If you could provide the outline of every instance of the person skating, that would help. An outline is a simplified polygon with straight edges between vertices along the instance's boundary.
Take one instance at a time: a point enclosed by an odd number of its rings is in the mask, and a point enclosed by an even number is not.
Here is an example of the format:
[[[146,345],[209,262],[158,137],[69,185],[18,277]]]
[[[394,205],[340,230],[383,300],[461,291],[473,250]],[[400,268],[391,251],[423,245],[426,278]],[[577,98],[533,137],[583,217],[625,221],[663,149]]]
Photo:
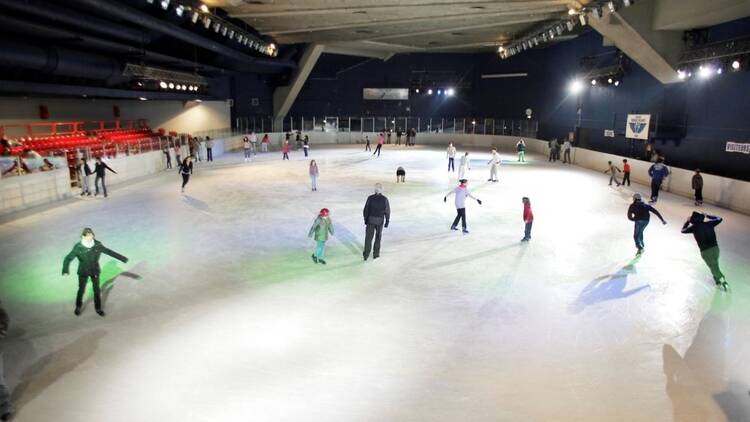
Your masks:
[[[104,247],[102,243],[95,239],[95,234],[91,228],[84,228],[81,235],[81,240],[75,244],[69,254],[64,258],[62,270],[62,275],[69,275],[69,265],[73,259],[78,259],[79,263],[77,272],[79,280],[79,286],[76,299],[76,307],[74,312],[76,316],[80,316],[83,303],[83,298],[88,280],[90,278],[93,286],[95,307],[97,314],[103,317],[105,313],[102,307],[100,287],[100,273],[99,258],[102,253],[110,256],[124,263],[128,263],[128,258],[116,252]]]
[[[622,185],[625,185],[627,182],[627,186],[630,186],[631,184],[630,176],[631,170],[630,164],[629,164],[627,159],[623,159],[623,174]]]
[[[465,179],[461,179],[458,187],[448,193],[444,198],[444,202],[447,202],[448,196],[455,195],[455,205],[457,210],[457,214],[451,226],[451,230],[458,230],[457,227],[460,219],[463,233],[468,234],[465,209],[465,202],[467,197],[474,199],[481,205],[482,201],[471,194],[467,187],[468,181]]]
[[[470,163],[468,158],[469,154],[468,152],[465,152],[464,156],[462,156],[459,166],[458,177],[459,180],[463,179],[467,179],[467,175],[469,170],[470,170],[469,165]]]
[[[179,139],[174,141],[174,148],[176,163],[179,165],[181,162],[181,152],[180,143]]]
[[[416,128],[411,128],[410,133],[410,142],[409,146],[415,146],[416,140],[417,132]]]
[[[368,151],[371,151],[371,143],[369,139],[369,136],[366,136],[365,139],[366,144],[365,149],[366,153]]]
[[[212,149],[214,144],[214,142],[209,136],[205,136],[205,143],[207,159],[208,163],[213,161]]]
[[[106,170],[116,174],[116,172],[105,163],[103,162],[101,157],[99,155],[96,159],[95,169],[94,171],[96,175],[95,180],[95,196],[99,195],[99,183],[101,183],[103,194],[105,198],[108,196],[105,181],[105,175]]]
[[[319,174],[319,170],[317,164],[315,160],[311,160],[309,168],[309,175],[311,180],[312,190],[313,191],[317,191],[317,181]]]
[[[269,136],[266,132],[263,137],[261,141],[261,150],[263,153],[268,152]]]
[[[702,192],[703,188],[703,180],[700,169],[696,169],[691,182],[695,197],[695,205],[700,207],[703,203],[703,196]]]
[[[406,173],[404,168],[400,166],[396,169],[397,183],[401,182],[404,183],[405,183],[405,177]]]
[[[633,203],[629,206],[627,214],[629,220],[634,222],[634,239],[637,250],[637,255],[641,255],[643,252],[645,247],[643,239],[644,231],[650,220],[650,213],[654,213],[666,226],[667,223],[658,211],[650,205],[643,202],[641,194],[635,193],[633,196]]]
[[[610,173],[609,186],[611,186],[613,181],[614,181],[619,188],[620,184],[620,183],[617,178],[617,173],[621,172],[621,170],[610,161],[608,161],[608,169],[604,171],[605,174]]]
[[[76,166],[81,183],[81,190],[82,188],[81,196],[91,196],[90,183],[90,175],[93,173],[88,165],[86,158],[84,156],[80,161],[77,167]]]
[[[493,148],[491,154],[491,159],[487,162],[490,166],[490,178],[487,180],[493,182],[498,182],[498,172],[501,160],[501,158],[496,149]]]
[[[253,131],[252,131],[249,137],[250,142],[251,146],[252,155],[254,156],[257,155],[257,141],[258,143],[257,134]]]
[[[251,158],[252,154],[251,148],[251,144],[249,139],[247,136],[243,137],[243,143],[244,161],[247,162],[252,159]]]
[[[722,287],[725,291],[729,288],[724,276],[719,267],[719,257],[720,253],[715,231],[715,227],[722,222],[722,218],[701,213],[693,212],[689,219],[685,222],[682,228],[682,233],[687,234],[692,233],[697,243],[701,253],[702,258],[709,268],[717,287]]]
[[[378,182],[375,186],[375,192],[367,198],[363,211],[364,222],[366,226],[366,232],[363,256],[364,262],[368,259],[372,249],[373,259],[377,259],[380,254],[381,239],[383,227],[388,228],[390,217],[390,208],[388,198],[382,194],[383,186]],[[374,245],[372,244],[374,237]]]
[[[290,146],[288,141],[284,141],[286,142],[282,145],[282,154],[283,152],[282,160],[289,160],[289,156]]]
[[[390,129],[388,129],[386,133],[387,136],[386,143],[390,145],[391,144],[392,130]]]
[[[402,132],[400,127],[398,127],[396,133],[396,145],[400,145],[401,143],[401,138],[403,133]]]
[[[181,191],[183,193],[185,192],[185,188],[189,181],[190,176],[193,171],[193,160],[192,156],[187,156],[180,165],[178,171],[182,178],[182,182]]]
[[[330,218],[328,209],[323,207],[320,211],[308,233],[308,237],[313,238],[316,242],[316,249],[312,255],[312,259],[315,263],[326,264],[325,257],[325,245],[329,235],[333,235],[334,233],[333,224]]]
[[[454,162],[457,151],[456,149],[451,142],[449,145],[447,149],[448,167],[448,171],[454,171],[455,173],[455,164]]]
[[[524,235],[520,242],[525,242],[530,240],[532,236],[530,236],[534,218],[533,213],[531,207],[530,200],[527,196],[522,198],[523,210],[523,220],[525,224]]]
[[[526,145],[524,140],[522,139],[521,139],[517,142],[516,147],[518,157],[517,161],[520,162],[525,162],[525,157]]]
[[[380,155],[381,149],[384,143],[384,137],[383,133],[380,133],[378,137],[377,145],[375,150],[372,155],[374,156],[377,154],[378,158]]]
[[[304,156],[307,157],[308,157],[309,149],[309,139],[308,135],[305,135],[304,138],[303,142],[303,146]]]
[[[572,164],[571,156],[572,144],[570,140],[566,139],[563,144],[563,161],[564,165],[565,163]]]
[[[169,149],[169,142],[167,141],[162,151],[165,156],[166,164],[166,169],[170,169],[172,168],[171,155]]]
[[[10,390],[7,386],[4,376],[5,368],[3,356],[0,349],[0,421],[8,421],[13,417],[14,409],[11,400],[11,394]],[[10,320],[8,314],[3,306],[0,301],[0,342],[6,337],[9,327]]]
[[[670,173],[669,168],[663,164],[663,158],[658,158],[655,164],[654,164],[649,168],[648,173],[651,178],[651,197],[650,203],[656,203],[658,199],[659,192],[663,181]]]

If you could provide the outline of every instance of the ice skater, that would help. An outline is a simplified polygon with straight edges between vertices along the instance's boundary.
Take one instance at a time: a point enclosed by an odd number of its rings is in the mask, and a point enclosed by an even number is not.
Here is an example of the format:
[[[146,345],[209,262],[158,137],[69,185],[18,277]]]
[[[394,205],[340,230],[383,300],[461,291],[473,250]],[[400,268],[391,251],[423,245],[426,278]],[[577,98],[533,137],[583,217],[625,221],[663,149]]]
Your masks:
[[[99,195],[99,183],[101,183],[103,194],[105,198],[108,196],[105,181],[106,169],[115,174],[117,173],[105,163],[102,160],[101,156],[96,157],[96,162],[94,172],[96,174],[95,181],[95,196]]]
[[[213,161],[213,157],[212,150],[214,145],[214,141],[208,136],[206,136],[205,139],[206,155],[208,163]]]
[[[374,193],[368,197],[365,205],[363,211],[364,222],[366,226],[366,232],[363,256],[364,262],[368,259],[372,249],[373,259],[377,259],[380,254],[381,239],[383,227],[388,228],[390,217],[390,208],[388,198],[382,194],[383,188],[380,183],[376,183]]]
[[[460,219],[462,226],[462,231],[464,234],[468,234],[466,219],[465,202],[467,197],[474,199],[481,205],[482,201],[476,197],[472,196],[467,187],[468,181],[465,179],[461,179],[458,187],[448,193],[444,198],[444,202],[447,202],[448,196],[455,195],[455,203],[457,214],[451,226],[451,230],[458,230],[457,227]]]
[[[243,143],[244,161],[246,162],[250,161],[252,156],[251,145],[249,138],[246,136],[244,137],[243,138]]]
[[[459,164],[458,179],[460,180],[464,179],[467,180],[468,178],[468,171],[470,170],[469,166],[470,162],[468,156],[469,158],[469,154],[470,153],[466,152],[465,153],[461,158],[460,165]]]
[[[531,240],[531,231],[533,223],[534,216],[532,211],[530,201],[528,197],[522,197],[523,209],[523,218],[525,225],[524,237],[521,240],[521,242],[526,242]]]
[[[397,184],[398,183],[400,182],[405,183],[405,177],[406,173],[404,168],[400,166],[399,166],[396,171]]]
[[[728,285],[724,276],[719,267],[719,257],[720,253],[715,231],[715,227],[722,222],[722,218],[701,213],[693,212],[689,219],[685,222],[681,231],[685,234],[692,233],[699,247],[702,258],[709,268],[717,287],[723,288],[726,292]]]
[[[253,131],[252,131],[249,138],[251,147],[251,151],[253,156],[257,155],[257,141],[258,143],[257,134]]]
[[[317,191],[317,181],[319,174],[319,170],[317,164],[315,160],[311,160],[309,167],[309,175],[311,180],[312,190],[313,191]]]
[[[627,159],[623,159],[623,176],[622,183],[623,187],[627,182],[627,186],[630,186],[631,184],[630,176],[631,170],[630,164],[629,164]]]
[[[268,152],[269,136],[266,132],[263,137],[261,141],[261,151],[264,153]]]
[[[309,139],[308,135],[305,135],[304,138],[303,142],[303,146],[304,156],[307,157],[308,157],[309,149]]]
[[[658,158],[655,163],[649,168],[648,173],[651,178],[651,194],[650,203],[656,203],[658,199],[659,192],[663,181],[670,173],[669,168],[663,164],[663,158]]]
[[[289,160],[289,152],[290,148],[289,141],[285,141],[285,142],[282,146],[282,154],[283,152],[282,160]]]
[[[162,151],[165,156],[166,164],[166,169],[170,169],[172,168],[171,155],[169,149],[169,142],[167,141]]]
[[[383,133],[380,133],[378,137],[377,145],[375,150],[372,155],[374,156],[377,154],[378,158],[380,155],[381,149],[384,143],[384,137]]]
[[[525,157],[526,145],[524,139],[521,138],[517,143],[516,146],[518,157],[517,161],[520,162],[525,162]]]
[[[371,151],[371,143],[369,139],[369,136],[366,136],[365,139],[366,144],[365,149],[366,153],[368,151]]]
[[[13,417],[14,409],[11,400],[11,393],[5,381],[4,374],[5,373],[4,366],[4,361],[2,353],[0,351],[0,421],[8,421]],[[0,303],[0,342],[4,339],[7,334],[9,327],[9,317],[1,302]]]
[[[617,173],[621,172],[621,171],[617,166],[612,163],[612,161],[608,161],[608,169],[604,171],[605,174],[610,173],[609,186],[611,186],[613,181],[614,181],[619,188],[620,184],[620,183],[617,178]]]
[[[193,172],[193,156],[187,156],[180,165],[178,171],[182,178],[181,192],[183,193],[185,192],[185,188],[189,181],[190,176]]]
[[[312,256],[313,262],[326,265],[325,256],[325,246],[329,236],[334,234],[333,224],[330,218],[328,209],[323,207],[320,211],[308,233],[308,237],[313,238],[316,242],[316,248]]]
[[[490,178],[487,180],[493,182],[498,182],[498,172],[501,160],[501,158],[496,149],[493,148],[491,154],[491,159],[487,162],[490,166]]]
[[[81,196],[91,196],[90,183],[90,175],[93,173],[88,165],[85,157],[80,160],[78,167],[77,168],[79,177],[81,184]]]
[[[700,169],[696,169],[691,181],[692,187],[694,191],[694,195],[695,199],[694,205],[699,206],[703,206],[703,180]]]
[[[178,167],[181,162],[181,150],[179,140],[175,140],[174,145],[174,150],[176,162],[178,165]]]
[[[563,144],[563,161],[564,165],[565,163],[572,164],[571,155],[572,145],[569,139],[566,139]]]
[[[454,162],[457,151],[456,149],[451,142],[449,145],[447,149],[448,167],[448,171],[454,171],[455,173],[455,164]]]
[[[104,247],[102,243],[95,239],[95,234],[91,228],[84,228],[81,235],[81,240],[74,245],[70,253],[64,258],[62,271],[62,275],[68,275],[70,262],[76,257],[79,261],[77,274],[79,279],[79,286],[76,299],[76,307],[73,313],[77,316],[81,315],[81,310],[83,303],[83,298],[88,280],[90,278],[93,286],[95,307],[97,314],[103,317],[106,315],[102,307],[100,287],[100,273],[99,258],[102,253],[110,256],[124,263],[128,263],[128,258],[116,252]]]
[[[633,196],[633,202],[629,207],[627,215],[629,220],[634,222],[634,239],[637,250],[636,256],[640,256],[644,251],[645,246],[644,244],[643,237],[644,231],[650,220],[650,213],[654,213],[665,226],[667,223],[658,211],[650,205],[643,202],[641,194],[635,193]]]

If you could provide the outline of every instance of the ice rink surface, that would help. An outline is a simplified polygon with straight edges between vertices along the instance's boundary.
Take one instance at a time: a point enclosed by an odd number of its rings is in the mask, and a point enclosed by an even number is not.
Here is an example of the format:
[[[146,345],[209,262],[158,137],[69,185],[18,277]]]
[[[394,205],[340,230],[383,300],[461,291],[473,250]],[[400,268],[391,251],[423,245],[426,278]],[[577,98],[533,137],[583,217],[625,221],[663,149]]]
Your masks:
[[[455,186],[455,174],[447,174],[444,150],[386,146],[378,159],[356,147],[311,150],[320,167],[319,192],[310,192],[307,163],[300,151],[282,163],[281,153],[269,153],[248,164],[236,153],[209,165],[200,162],[184,196],[179,193],[179,176],[173,171],[111,190],[109,199],[82,199],[0,224],[0,297],[11,315],[12,329],[3,343],[5,374],[18,409],[16,422],[301,421],[750,421],[750,217],[705,205],[704,210],[725,218],[718,230],[722,267],[731,286],[730,293],[717,292],[693,238],[679,230],[694,208],[690,199],[663,193],[657,206],[669,223],[664,227],[654,217],[646,230],[646,253],[637,261],[626,212],[633,191],[647,193],[646,186],[607,187],[608,175],[531,157],[528,164],[516,164],[512,154],[504,152],[499,183],[487,183],[489,151],[473,151],[469,187],[484,203],[468,202],[469,235],[448,230],[456,209],[442,197]],[[76,276],[60,276],[62,259],[88,225],[106,246],[131,258],[126,265],[102,256],[107,318],[98,317],[89,302],[82,317],[73,316]],[[383,183],[392,208],[391,225],[384,232],[381,259],[362,262],[364,232],[362,208],[376,181]],[[330,208],[336,234],[328,243],[327,266],[313,264],[310,257],[315,243],[305,236],[321,207]],[[535,218],[531,242],[523,245],[522,196],[530,196]],[[395,184],[395,169],[401,164],[407,171],[406,184]]]

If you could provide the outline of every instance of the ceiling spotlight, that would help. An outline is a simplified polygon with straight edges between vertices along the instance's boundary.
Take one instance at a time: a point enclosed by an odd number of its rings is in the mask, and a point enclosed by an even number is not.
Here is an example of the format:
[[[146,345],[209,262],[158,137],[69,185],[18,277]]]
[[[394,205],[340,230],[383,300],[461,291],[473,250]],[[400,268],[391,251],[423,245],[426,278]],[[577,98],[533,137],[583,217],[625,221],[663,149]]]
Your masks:
[[[420,93],[420,89],[418,88],[416,88],[415,91],[415,93],[419,94]]]
[[[581,13],[579,16],[579,19],[582,26],[586,26],[587,24],[587,18],[585,13]]]
[[[556,29],[557,33],[557,35],[562,35],[563,31],[563,26],[561,25],[557,25],[555,29]]]
[[[446,95],[449,96],[453,96],[455,94],[455,90],[452,88],[450,88],[446,90]]]
[[[221,32],[222,36],[226,36],[228,31],[228,27],[226,26],[223,27]]]
[[[497,53],[503,53],[505,49],[504,48],[503,46],[499,46],[497,51],[499,52]]]
[[[575,80],[570,84],[569,89],[571,93],[576,94],[582,91],[583,87],[583,85],[580,80]]]
[[[437,95],[442,95],[442,90],[438,89],[437,91]]]
[[[170,0],[162,0],[160,4],[161,4],[161,7],[165,10],[167,10],[169,6]]]
[[[553,29],[550,29],[548,33],[549,33],[550,39],[554,39],[555,33]]]
[[[591,81],[591,85],[594,86],[597,84],[597,80],[596,79],[592,79]]]
[[[619,86],[620,82],[619,80],[614,82],[614,86],[617,86],[615,87]]]
[[[706,79],[710,77],[713,73],[713,69],[711,67],[707,66],[700,66],[699,71],[699,75],[701,78]]]
[[[200,16],[199,12],[195,11],[193,11],[191,18],[191,22],[194,24],[196,24]]]
[[[611,13],[614,13],[616,10],[616,6],[614,2],[615,1],[609,1],[607,4],[608,7]]]
[[[718,67],[716,71],[717,74],[720,75],[724,72],[723,71],[722,67]]]
[[[211,24],[211,18],[207,16],[204,16],[203,19],[203,24],[205,29],[209,29],[209,28]]]
[[[578,13],[575,9],[569,9],[568,11],[568,15],[574,15]]]
[[[221,24],[217,22],[215,24],[214,22],[213,28],[214,32],[218,33],[221,28]]]
[[[162,89],[166,89],[168,85],[167,84],[165,81],[160,81],[159,85]]]
[[[207,5],[203,4],[199,7],[201,8],[199,9],[205,13],[209,13],[209,9]]]
[[[230,30],[228,36],[231,41],[234,38],[235,32],[234,30]]]
[[[633,0],[623,0],[623,6],[625,7],[629,7],[633,2]]]
[[[168,85],[169,89],[173,89],[175,88],[175,84],[171,82]]]
[[[733,70],[739,70],[741,65],[740,66],[740,62],[738,60],[734,60],[731,65]]]
[[[680,80],[684,80],[686,77],[686,73],[682,70],[678,70],[677,73],[678,77]]]
[[[187,90],[187,86],[183,84],[182,86],[182,90]]]
[[[433,90],[432,89],[428,89],[427,93],[428,95],[432,95],[433,94]]]
[[[472,125],[476,125],[476,120],[472,120]]]
[[[180,5],[175,9],[175,13],[176,13],[178,17],[182,17],[182,16],[184,12],[184,6]]]
[[[144,101],[145,101],[148,99],[144,97],[139,97],[139,100]]]
[[[608,78],[608,83],[611,84],[613,83],[613,79],[612,78]]]
[[[275,50],[276,49],[276,45],[274,43],[270,43],[272,44],[269,44],[268,48],[272,50]]]

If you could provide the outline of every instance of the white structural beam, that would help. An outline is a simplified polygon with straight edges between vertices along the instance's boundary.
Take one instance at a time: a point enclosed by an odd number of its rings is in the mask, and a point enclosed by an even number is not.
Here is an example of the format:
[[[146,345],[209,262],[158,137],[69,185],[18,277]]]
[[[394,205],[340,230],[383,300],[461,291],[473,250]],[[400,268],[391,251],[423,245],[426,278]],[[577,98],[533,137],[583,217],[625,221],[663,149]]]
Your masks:
[[[306,48],[298,64],[297,71],[289,85],[276,88],[273,96],[274,116],[277,121],[286,116],[307,79],[325,48],[325,46],[320,44],[309,44]]]

